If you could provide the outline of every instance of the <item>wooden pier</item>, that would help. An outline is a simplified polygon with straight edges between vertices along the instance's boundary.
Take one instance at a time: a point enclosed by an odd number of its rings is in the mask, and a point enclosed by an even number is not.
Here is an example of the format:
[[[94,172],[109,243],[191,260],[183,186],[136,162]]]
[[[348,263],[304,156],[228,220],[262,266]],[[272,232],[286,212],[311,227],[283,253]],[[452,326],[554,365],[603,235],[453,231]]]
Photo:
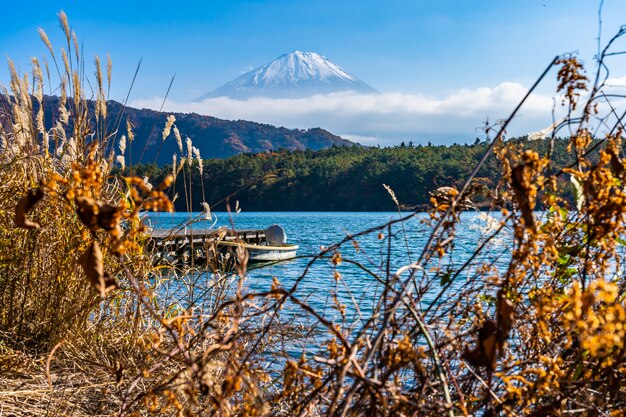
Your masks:
[[[151,232],[147,247],[150,251],[157,255],[157,262],[180,265],[188,265],[200,267],[208,266],[213,260],[220,268],[225,264],[232,264],[236,257],[235,249],[238,242],[244,245],[262,245],[265,240],[265,230],[242,230],[234,231],[230,229],[187,229],[156,229]]]

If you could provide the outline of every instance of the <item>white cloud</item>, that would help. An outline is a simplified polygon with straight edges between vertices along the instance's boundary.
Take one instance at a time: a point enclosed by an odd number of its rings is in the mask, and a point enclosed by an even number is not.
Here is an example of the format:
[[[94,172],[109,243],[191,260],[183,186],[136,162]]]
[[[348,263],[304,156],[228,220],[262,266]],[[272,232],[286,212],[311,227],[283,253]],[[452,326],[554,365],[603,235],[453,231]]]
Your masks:
[[[606,87],[626,87],[626,76],[621,76],[623,77],[618,77],[608,78],[605,83]]]
[[[418,142],[433,139],[433,142],[472,141],[477,135],[476,128],[482,125],[487,118],[491,121],[506,118],[528,90],[519,83],[504,82],[494,87],[483,87],[471,90],[464,89],[442,98],[419,94],[388,93],[373,95],[362,95],[351,93],[339,93],[294,99],[253,98],[248,100],[236,100],[225,97],[211,98],[199,103],[182,103],[167,101],[165,111],[178,112],[194,112],[225,119],[241,119],[294,128],[322,127],[332,132],[357,140],[361,139],[364,144],[390,144],[409,139]],[[552,97],[533,94],[528,100],[508,132],[510,136],[537,130],[551,123],[553,101]],[[132,106],[158,109],[162,102],[160,98],[133,101]]]

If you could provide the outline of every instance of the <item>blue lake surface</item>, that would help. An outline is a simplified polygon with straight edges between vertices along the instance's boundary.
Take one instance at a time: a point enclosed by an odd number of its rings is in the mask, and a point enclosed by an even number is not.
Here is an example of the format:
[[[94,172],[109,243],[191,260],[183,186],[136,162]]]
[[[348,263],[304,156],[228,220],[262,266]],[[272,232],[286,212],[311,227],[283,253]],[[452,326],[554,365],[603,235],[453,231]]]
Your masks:
[[[270,288],[274,277],[286,288],[290,288],[299,280],[298,288],[295,294],[317,310],[334,319],[339,319],[333,296],[335,294],[340,303],[346,305],[347,319],[357,322],[371,313],[378,294],[382,291],[382,286],[373,275],[385,278],[388,258],[391,273],[417,259],[430,235],[432,227],[427,224],[428,214],[421,213],[406,221],[392,226],[390,243],[388,229],[381,230],[383,238],[376,232],[358,238],[358,251],[352,243],[345,244],[340,251],[344,259],[357,261],[362,267],[344,261],[335,269],[329,259],[321,259],[315,262],[303,278],[303,272],[314,255],[319,253],[321,247],[337,243],[347,236],[382,225],[401,216],[398,212],[243,212],[238,214],[214,213],[215,228],[222,226],[231,227],[233,223],[236,229],[264,229],[273,224],[279,224],[285,229],[289,242],[300,246],[297,259],[292,260],[249,271],[245,284],[247,291],[262,291]],[[457,228],[454,249],[444,260],[448,265],[457,267],[465,263],[498,221],[484,213],[466,212],[461,214],[461,220]],[[494,239],[474,262],[493,264],[502,270],[510,258],[510,234],[505,229],[501,237]],[[154,213],[149,216],[150,223],[157,229],[171,229],[199,216],[201,213]],[[440,287],[429,288],[422,300],[426,305],[430,302]],[[459,282],[472,279],[472,267],[458,278]],[[195,228],[207,228],[213,223],[205,221],[188,226]],[[340,281],[335,278],[335,271],[341,274]],[[389,242],[391,249],[387,257]],[[363,268],[367,268],[370,273],[364,272]]]

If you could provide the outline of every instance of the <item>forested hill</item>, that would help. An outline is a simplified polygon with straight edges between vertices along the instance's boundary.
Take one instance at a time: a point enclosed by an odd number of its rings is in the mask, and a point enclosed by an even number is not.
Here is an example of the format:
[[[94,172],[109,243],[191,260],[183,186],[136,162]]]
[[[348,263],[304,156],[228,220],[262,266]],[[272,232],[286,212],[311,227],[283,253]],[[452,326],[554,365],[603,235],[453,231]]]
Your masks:
[[[205,199],[215,211],[224,209],[223,203],[216,204],[231,194],[230,200],[232,208],[237,200],[244,211],[371,211],[394,210],[395,206],[382,184],[388,184],[394,191],[404,208],[425,208],[429,201],[429,192],[441,186],[460,186],[486,150],[487,144],[483,142],[472,145],[432,146],[401,146],[389,148],[335,147],[318,151],[284,151],[270,153],[244,154],[221,160],[205,160],[202,181],[195,165],[191,171],[191,209],[199,212],[204,188]],[[477,184],[492,190],[500,178],[501,166],[493,155],[479,171]],[[135,167],[136,174],[149,176],[155,184],[171,170],[171,166],[160,167],[152,166]],[[179,197],[175,203],[177,211],[188,211],[182,171],[176,180],[175,190],[170,190],[170,196],[177,192]],[[567,141],[558,139],[555,148],[556,160],[566,161],[568,157],[565,151]],[[547,149],[547,142],[530,142],[531,147]],[[189,182],[189,173],[184,181]]]
[[[131,122],[136,140],[127,145],[126,164],[155,163],[159,165],[171,163],[173,154],[179,152],[173,133],[163,142],[162,131],[168,116],[172,113],[176,119],[175,124],[181,133],[183,141],[189,136],[204,158],[223,158],[242,153],[255,153],[282,149],[297,150],[310,149],[317,150],[334,146],[351,146],[356,144],[320,128],[302,129],[291,129],[242,120],[225,120],[193,113],[173,113],[127,107],[115,101],[107,102],[108,113],[107,132],[117,132],[117,137],[127,133],[127,120]],[[58,119],[59,97],[46,96],[44,100],[45,122],[49,129]],[[93,102],[89,102],[90,109],[93,113]]]

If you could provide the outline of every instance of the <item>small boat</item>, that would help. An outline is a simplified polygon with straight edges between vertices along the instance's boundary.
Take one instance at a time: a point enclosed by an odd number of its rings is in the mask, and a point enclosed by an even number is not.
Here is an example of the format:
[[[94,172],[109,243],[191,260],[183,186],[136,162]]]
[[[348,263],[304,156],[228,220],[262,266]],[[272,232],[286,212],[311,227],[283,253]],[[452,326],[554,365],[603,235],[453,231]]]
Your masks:
[[[281,246],[277,246],[258,244],[251,244],[243,242],[223,241],[217,244],[219,248],[233,248],[242,247],[248,251],[248,262],[270,262],[288,260],[296,257],[296,252],[299,248],[299,245],[287,244]]]
[[[299,245],[287,244],[287,237],[283,228],[278,225],[273,225],[264,230],[256,230],[245,233],[237,240],[221,240],[216,243],[221,252],[225,247],[227,250],[239,247],[244,248],[248,253],[248,262],[271,262],[291,259],[296,257],[296,253],[299,248]],[[252,239],[247,237],[252,235]]]

